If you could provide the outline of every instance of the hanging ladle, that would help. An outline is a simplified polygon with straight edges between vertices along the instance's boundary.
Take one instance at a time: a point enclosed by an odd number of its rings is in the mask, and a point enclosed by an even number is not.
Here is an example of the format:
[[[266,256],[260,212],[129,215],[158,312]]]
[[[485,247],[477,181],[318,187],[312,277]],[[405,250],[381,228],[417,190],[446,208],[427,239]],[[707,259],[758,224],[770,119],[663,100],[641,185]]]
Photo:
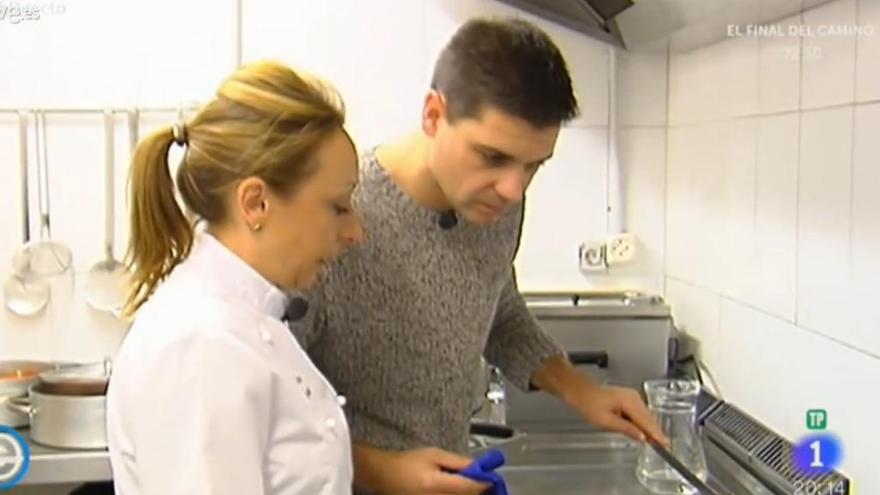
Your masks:
[[[129,274],[124,264],[114,258],[115,188],[115,127],[114,116],[112,110],[105,110],[104,115],[105,166],[105,207],[104,258],[93,265],[88,274],[85,289],[87,303],[96,310],[113,313],[118,315],[124,305]]]
[[[18,267],[31,276],[52,277],[65,274],[70,270],[72,263],[72,254],[69,248],[64,244],[51,239],[50,213],[51,209],[50,200],[50,190],[46,120],[45,112],[39,111],[35,114],[36,147],[39,209],[41,230],[39,241],[26,243],[15,255],[14,266]]]
[[[13,273],[4,286],[4,298],[7,309],[20,316],[34,316],[45,308],[50,298],[50,290],[49,285],[45,278],[31,271],[29,264],[26,259],[16,255],[13,261]],[[22,238],[23,246],[29,245],[30,240],[29,187],[28,132],[28,122],[27,115],[23,110],[18,113],[19,123],[19,142],[22,208]]]

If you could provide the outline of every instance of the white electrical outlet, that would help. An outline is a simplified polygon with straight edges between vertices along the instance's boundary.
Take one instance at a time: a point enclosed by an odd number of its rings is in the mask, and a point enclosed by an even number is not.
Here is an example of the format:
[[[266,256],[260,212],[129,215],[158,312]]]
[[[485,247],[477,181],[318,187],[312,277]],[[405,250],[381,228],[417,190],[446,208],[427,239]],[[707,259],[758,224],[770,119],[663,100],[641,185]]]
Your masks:
[[[617,265],[632,262],[636,255],[636,251],[637,239],[635,235],[627,233],[610,236],[606,242],[606,259],[608,265]]]
[[[606,257],[606,244],[597,242],[585,242],[580,245],[578,250],[579,268],[583,271],[602,271],[607,268]]]

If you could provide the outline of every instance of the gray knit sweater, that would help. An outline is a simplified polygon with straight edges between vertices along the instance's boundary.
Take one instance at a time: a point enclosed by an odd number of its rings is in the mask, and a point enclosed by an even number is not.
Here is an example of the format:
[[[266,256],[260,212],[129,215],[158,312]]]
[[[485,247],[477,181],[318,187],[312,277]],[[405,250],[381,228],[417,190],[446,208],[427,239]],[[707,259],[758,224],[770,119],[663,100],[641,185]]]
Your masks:
[[[395,183],[370,152],[361,157],[360,182],[353,201],[363,221],[367,240],[344,255],[319,286],[308,294],[309,308],[305,316],[290,326],[319,369],[347,400],[346,411],[353,439],[381,448],[395,450],[432,446],[459,452],[467,451],[468,426],[479,381],[481,355],[503,371],[508,381],[523,389],[543,359],[562,354],[562,349],[543,332],[528,311],[512,280],[512,263],[522,211],[516,207],[491,227],[471,225],[463,220],[447,231],[438,227],[438,214],[416,203]]]

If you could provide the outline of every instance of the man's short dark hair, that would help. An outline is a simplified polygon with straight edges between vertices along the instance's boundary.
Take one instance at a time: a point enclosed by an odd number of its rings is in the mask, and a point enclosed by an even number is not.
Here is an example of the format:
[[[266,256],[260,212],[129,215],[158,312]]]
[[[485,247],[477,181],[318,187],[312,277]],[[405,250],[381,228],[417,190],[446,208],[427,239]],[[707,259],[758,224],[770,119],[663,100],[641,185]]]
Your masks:
[[[445,95],[448,107],[448,119],[451,123],[460,118],[477,117],[488,107],[493,107],[525,120],[537,127],[562,124],[576,117],[579,111],[566,64],[559,50],[547,34],[528,22],[514,19],[473,19],[462,25],[442,51],[435,65],[431,87]]]

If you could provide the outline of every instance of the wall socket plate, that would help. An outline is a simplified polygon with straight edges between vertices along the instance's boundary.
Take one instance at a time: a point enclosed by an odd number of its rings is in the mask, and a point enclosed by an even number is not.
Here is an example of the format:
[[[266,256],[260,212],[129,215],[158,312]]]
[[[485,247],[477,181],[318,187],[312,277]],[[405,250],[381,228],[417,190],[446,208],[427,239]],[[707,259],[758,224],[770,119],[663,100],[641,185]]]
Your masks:
[[[579,245],[578,252],[579,268],[583,271],[603,271],[607,269],[606,250],[606,244],[599,242],[585,242]]]
[[[632,262],[636,255],[637,247],[637,239],[635,235],[630,233],[623,233],[608,237],[606,241],[606,260],[608,265],[617,265]]]

